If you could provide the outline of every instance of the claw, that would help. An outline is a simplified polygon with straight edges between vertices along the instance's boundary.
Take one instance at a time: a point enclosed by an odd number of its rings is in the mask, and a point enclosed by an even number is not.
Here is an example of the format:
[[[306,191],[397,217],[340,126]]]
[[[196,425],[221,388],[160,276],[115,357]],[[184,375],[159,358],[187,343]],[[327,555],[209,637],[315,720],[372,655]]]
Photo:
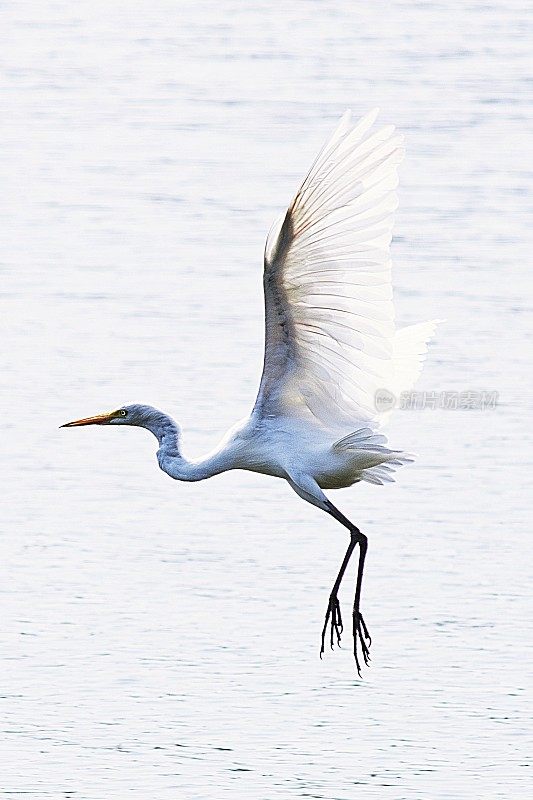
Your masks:
[[[361,671],[361,667],[358,654],[358,645],[360,645],[363,659],[365,665],[368,666],[370,662],[370,653],[369,649],[371,642],[371,638],[363,618],[359,611],[355,611],[353,617],[354,656],[359,677],[362,677]]]
[[[335,643],[340,647],[343,627],[340,605],[337,596],[330,596],[324,624],[322,632],[320,655],[321,659],[325,649],[325,642],[328,625],[330,626],[330,634],[329,639],[330,647],[333,651]]]
[[[330,649],[334,650],[334,645],[341,646],[341,636],[343,632],[343,627],[340,604],[338,598],[330,595],[324,624],[322,632],[320,655],[321,660],[325,650],[325,643],[329,624],[329,639]],[[361,664],[359,657],[359,645],[361,649],[361,653],[365,666],[368,666],[370,662],[370,651],[371,639],[368,629],[360,612],[356,611],[353,616],[353,636],[354,638],[353,649],[357,672],[362,679]]]
[[[365,638],[368,640],[369,647],[371,644],[372,640],[367,627],[361,614],[359,614],[359,620],[362,626]]]

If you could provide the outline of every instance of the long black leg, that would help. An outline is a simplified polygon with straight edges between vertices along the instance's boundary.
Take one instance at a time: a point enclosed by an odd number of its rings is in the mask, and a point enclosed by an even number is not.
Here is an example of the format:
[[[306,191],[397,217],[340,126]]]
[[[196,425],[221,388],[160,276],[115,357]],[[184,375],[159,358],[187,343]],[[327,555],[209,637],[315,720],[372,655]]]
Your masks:
[[[330,637],[330,645],[333,650],[335,637],[339,646],[343,629],[342,620],[338,598],[338,591],[350,559],[357,542],[356,538],[351,534],[349,544],[334,585],[330,594],[326,616],[322,632],[321,643],[320,658],[323,654],[325,649],[325,640],[328,624],[329,622],[331,626]]]
[[[358,646],[360,645],[364,662],[368,665],[370,659],[369,650],[371,639],[366,625],[360,610],[360,601],[365,558],[368,544],[367,537],[354,525],[328,500],[327,511],[350,531],[350,542],[330,595],[322,635],[320,656],[324,653],[327,628],[329,622],[331,631],[330,636],[330,644],[333,648],[335,638],[339,645],[343,629],[338,596],[338,592],[347,567],[356,544],[359,544],[359,559],[353,611],[353,640],[354,656],[358,673],[361,677],[361,670],[358,651]]]

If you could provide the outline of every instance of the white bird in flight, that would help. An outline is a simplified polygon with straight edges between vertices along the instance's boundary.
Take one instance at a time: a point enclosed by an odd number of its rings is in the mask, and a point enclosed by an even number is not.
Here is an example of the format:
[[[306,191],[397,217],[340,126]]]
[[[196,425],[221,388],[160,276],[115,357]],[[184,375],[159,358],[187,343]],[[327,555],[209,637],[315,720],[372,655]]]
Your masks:
[[[397,168],[403,156],[402,139],[390,125],[373,131],[377,108],[354,124],[348,111],[317,157],[289,207],[269,231],[264,256],[265,336],[264,366],[257,398],[250,416],[233,427],[214,451],[199,460],[189,461],[181,451],[181,428],[170,416],[148,405],[126,405],[112,412],[67,423],[64,427],[98,424],[140,426],[154,433],[159,443],[157,456],[160,468],[176,481],[199,481],[228,470],[244,469],[285,479],[299,496],[334,517],[349,530],[350,542],[329,597],[321,639],[321,657],[326,644],[340,644],[343,627],[338,591],[353,551],[359,544],[359,558],[352,617],[353,649],[357,671],[361,674],[360,656],[368,665],[371,640],[359,606],[368,537],[335,507],[323,491],[345,487],[361,481],[380,484],[394,480],[391,473],[413,458],[400,450],[391,449],[379,429],[399,394],[410,389],[419,375],[427,345],[435,330],[435,320],[396,330],[392,297],[390,246],[394,212],[397,206]]]

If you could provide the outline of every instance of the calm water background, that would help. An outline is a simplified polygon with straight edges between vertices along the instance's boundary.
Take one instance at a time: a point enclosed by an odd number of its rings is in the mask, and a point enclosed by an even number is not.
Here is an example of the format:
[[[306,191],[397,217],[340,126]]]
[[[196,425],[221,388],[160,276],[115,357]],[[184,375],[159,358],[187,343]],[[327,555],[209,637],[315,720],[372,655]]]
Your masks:
[[[2,145],[0,149],[2,454],[1,705],[3,797],[91,799],[326,798],[330,800],[443,800],[527,797],[527,665],[529,639],[527,598],[531,456],[531,260],[530,55],[527,3],[313,2],[153,2],[147,3],[1,3]],[[392,487],[361,486],[333,494],[336,502],[370,537],[363,608],[374,637],[372,668],[356,681],[349,645],[318,660],[319,636],[327,595],[347,542],[343,530],[276,480],[237,472],[197,485],[175,484],[156,468],[155,442],[145,431],[108,429],[58,430],[59,423],[129,402],[150,402],[178,416],[189,454],[208,450],[232,421],[247,414],[255,396],[262,359],[261,257],[265,235],[346,106],[358,114],[376,105],[404,132],[407,146],[393,248],[399,322],[444,316],[420,389],[499,391],[497,410],[399,411],[390,428],[391,441],[420,455]],[[342,600],[347,614],[352,588],[348,581]]]

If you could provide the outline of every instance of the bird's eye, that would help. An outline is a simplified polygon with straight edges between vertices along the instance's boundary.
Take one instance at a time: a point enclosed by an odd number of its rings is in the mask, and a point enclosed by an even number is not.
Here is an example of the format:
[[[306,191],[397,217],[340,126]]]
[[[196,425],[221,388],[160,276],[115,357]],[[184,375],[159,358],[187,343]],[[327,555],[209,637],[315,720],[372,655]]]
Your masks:
[[[124,410],[120,410],[120,416],[125,417],[126,417],[128,412],[127,411],[123,409]]]

